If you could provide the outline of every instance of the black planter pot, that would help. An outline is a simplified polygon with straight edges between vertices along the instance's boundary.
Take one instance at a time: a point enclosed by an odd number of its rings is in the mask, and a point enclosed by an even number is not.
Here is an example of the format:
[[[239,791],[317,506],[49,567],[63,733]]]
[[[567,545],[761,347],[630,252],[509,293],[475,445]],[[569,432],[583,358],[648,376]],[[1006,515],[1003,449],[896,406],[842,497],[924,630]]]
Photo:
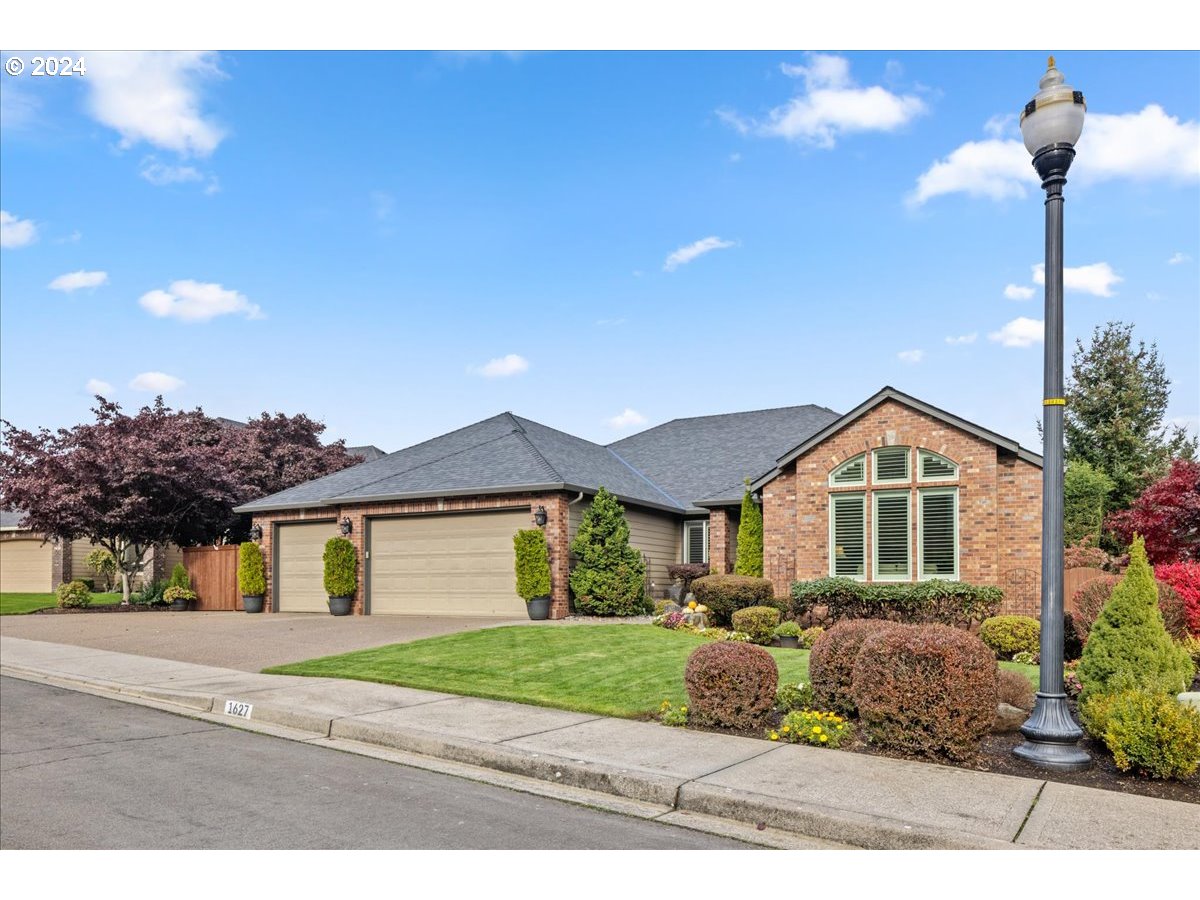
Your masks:
[[[335,616],[343,616],[350,615],[352,598],[348,597],[329,597],[328,602],[330,613]]]
[[[533,598],[527,601],[527,609],[530,620],[547,620],[549,617],[551,598],[548,594],[542,596]]]
[[[781,648],[799,649],[799,637],[795,636],[777,636]]]
[[[186,599],[178,599],[180,600],[175,600],[170,603],[170,609],[173,611],[187,611],[190,602]]]
[[[243,603],[244,611],[248,613],[262,613],[264,605],[264,598],[261,594],[257,596],[243,596]]]

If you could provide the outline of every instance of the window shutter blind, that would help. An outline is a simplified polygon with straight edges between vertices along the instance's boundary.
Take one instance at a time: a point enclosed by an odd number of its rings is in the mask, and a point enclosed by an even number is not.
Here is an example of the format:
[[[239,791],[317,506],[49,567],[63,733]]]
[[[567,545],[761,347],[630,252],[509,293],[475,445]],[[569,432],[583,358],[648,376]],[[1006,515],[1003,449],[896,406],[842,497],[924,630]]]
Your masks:
[[[689,523],[686,534],[687,540],[686,554],[688,563],[703,563],[705,559],[705,531],[703,523]]]
[[[956,543],[956,490],[921,493],[921,576],[956,577],[957,560]]]
[[[832,523],[831,574],[836,576],[865,577],[865,495],[834,494],[831,499]]]
[[[898,493],[875,494],[875,512],[876,516],[875,531],[876,540],[875,553],[875,576],[881,578],[907,578],[910,573],[910,500],[908,492]]]
[[[875,471],[874,476],[875,482],[896,481],[909,481],[909,447],[887,447],[876,450],[874,456]]]
[[[921,480],[951,480],[957,477],[958,473],[957,465],[941,456],[928,451],[921,451],[919,455],[919,471]]]
[[[854,485],[865,485],[865,453],[842,464],[835,469],[831,475],[830,484],[835,486]]]

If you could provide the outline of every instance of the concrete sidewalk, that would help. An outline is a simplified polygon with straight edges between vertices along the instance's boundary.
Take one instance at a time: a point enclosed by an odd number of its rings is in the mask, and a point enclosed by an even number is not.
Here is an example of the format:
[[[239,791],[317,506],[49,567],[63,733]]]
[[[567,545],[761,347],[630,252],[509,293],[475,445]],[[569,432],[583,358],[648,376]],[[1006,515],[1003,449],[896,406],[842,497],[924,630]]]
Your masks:
[[[383,756],[405,763],[720,833],[745,830],[760,843],[784,847],[947,848],[1087,848],[1196,849],[1200,844],[1200,806],[968,770],[660,726],[653,724],[362,682],[266,675],[3,636],[0,640],[0,670],[4,675],[72,687],[320,745]],[[224,714],[229,699],[251,705],[249,721]]]

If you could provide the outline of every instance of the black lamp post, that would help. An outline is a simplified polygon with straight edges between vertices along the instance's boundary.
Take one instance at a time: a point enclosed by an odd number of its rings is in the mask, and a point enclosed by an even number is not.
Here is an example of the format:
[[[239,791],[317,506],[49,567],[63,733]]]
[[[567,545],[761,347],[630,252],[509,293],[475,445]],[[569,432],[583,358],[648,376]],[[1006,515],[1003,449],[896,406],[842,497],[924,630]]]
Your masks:
[[[1083,95],[1065,83],[1051,56],[1047,70],[1039,82],[1040,89],[1021,114],[1021,132],[1045,191],[1045,323],[1043,433],[1044,444],[1041,591],[1040,679],[1034,711],[1020,730],[1026,740],[1013,751],[1016,756],[1041,767],[1063,771],[1083,770],[1092,765],[1091,757],[1076,744],[1084,734],[1069,712],[1063,681],[1064,643],[1063,554],[1064,457],[1063,440],[1064,387],[1063,366],[1063,186],[1075,153],[1074,146],[1082,131],[1086,108]]]

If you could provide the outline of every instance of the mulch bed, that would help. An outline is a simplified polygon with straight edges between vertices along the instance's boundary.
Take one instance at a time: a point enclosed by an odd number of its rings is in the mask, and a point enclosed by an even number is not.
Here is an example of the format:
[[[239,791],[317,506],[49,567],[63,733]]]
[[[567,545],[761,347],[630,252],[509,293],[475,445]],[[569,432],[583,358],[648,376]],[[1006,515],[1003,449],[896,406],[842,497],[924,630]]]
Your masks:
[[[60,608],[52,607],[32,611],[29,615],[95,614],[100,613],[156,612],[171,611],[168,606],[158,606],[154,607],[133,605],[123,606],[119,604],[108,604],[77,608]]]

